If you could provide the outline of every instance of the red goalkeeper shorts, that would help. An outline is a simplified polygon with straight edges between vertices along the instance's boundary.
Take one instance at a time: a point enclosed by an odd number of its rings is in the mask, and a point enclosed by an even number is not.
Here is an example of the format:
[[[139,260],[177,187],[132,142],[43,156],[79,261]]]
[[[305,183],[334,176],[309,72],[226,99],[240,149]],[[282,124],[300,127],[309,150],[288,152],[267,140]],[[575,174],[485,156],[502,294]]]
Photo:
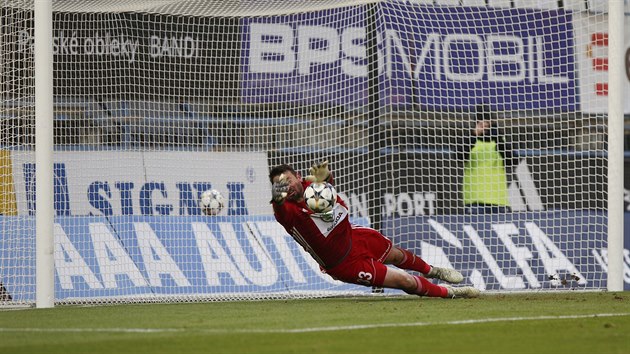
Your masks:
[[[324,270],[325,272],[340,281],[368,286],[382,286],[387,272],[387,266],[383,263],[392,248],[392,242],[375,229],[353,225],[352,228],[352,247],[347,257],[338,265],[332,268]]]

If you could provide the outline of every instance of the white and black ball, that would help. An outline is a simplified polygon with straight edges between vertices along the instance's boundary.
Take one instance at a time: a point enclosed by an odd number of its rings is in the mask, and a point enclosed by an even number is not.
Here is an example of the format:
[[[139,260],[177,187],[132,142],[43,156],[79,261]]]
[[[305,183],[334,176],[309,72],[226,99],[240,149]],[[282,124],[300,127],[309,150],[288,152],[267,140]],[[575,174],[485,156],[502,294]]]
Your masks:
[[[304,194],[305,203],[309,209],[315,213],[325,213],[332,210],[337,200],[337,193],[334,187],[329,183],[323,182],[321,183],[312,183],[305,189]]]

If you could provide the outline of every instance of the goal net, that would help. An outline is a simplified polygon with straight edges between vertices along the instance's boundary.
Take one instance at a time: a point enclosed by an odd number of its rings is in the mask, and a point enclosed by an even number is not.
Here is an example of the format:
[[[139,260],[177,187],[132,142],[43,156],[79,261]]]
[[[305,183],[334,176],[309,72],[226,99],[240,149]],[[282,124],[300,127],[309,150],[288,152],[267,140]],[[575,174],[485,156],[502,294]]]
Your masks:
[[[348,202],[352,222],[378,229],[398,245],[414,252],[432,264],[456,268],[464,274],[464,283],[489,292],[605,289],[607,266],[607,18],[605,1],[448,0],[424,1],[150,1],[82,2],[53,1],[54,102],[54,294],[56,303],[101,303],[307,297],[372,293],[372,289],[331,279],[273,218],[268,172],[275,165],[288,163],[304,175],[314,162],[328,160],[340,195]],[[0,195],[0,305],[35,303],[35,217],[36,212],[34,114],[34,15],[32,1],[1,1],[0,46],[1,108]],[[203,215],[198,203],[202,192],[216,188],[227,201],[218,215]]]

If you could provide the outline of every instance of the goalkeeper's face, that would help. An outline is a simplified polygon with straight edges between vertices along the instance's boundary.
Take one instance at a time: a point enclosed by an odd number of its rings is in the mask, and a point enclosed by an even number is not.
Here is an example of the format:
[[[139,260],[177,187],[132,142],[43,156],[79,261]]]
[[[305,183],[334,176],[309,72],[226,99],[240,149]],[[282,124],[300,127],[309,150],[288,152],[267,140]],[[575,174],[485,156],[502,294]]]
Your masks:
[[[302,184],[302,179],[298,172],[297,175],[288,171],[284,173],[284,179],[288,185],[288,191],[287,198],[298,202],[302,200],[304,192],[304,188]]]

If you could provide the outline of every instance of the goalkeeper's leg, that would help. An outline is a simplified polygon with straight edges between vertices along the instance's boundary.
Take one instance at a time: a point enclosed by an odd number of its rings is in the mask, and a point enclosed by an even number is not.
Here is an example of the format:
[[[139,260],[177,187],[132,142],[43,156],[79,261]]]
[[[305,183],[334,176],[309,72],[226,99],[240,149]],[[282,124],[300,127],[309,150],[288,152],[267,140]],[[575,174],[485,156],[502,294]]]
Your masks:
[[[450,283],[459,283],[463,281],[463,275],[459,272],[453,269],[431,266],[418,256],[407,250],[399,247],[393,247],[385,260],[385,264],[392,264],[402,269],[417,271],[424,274],[428,278],[434,278],[446,281]]]
[[[402,290],[409,294],[413,294],[421,296],[448,298],[471,298],[478,297],[481,292],[473,287],[462,287],[456,288],[448,286],[442,286],[431,283],[431,282],[423,277],[413,275],[397,269],[388,268],[383,283],[383,287],[396,288]]]

